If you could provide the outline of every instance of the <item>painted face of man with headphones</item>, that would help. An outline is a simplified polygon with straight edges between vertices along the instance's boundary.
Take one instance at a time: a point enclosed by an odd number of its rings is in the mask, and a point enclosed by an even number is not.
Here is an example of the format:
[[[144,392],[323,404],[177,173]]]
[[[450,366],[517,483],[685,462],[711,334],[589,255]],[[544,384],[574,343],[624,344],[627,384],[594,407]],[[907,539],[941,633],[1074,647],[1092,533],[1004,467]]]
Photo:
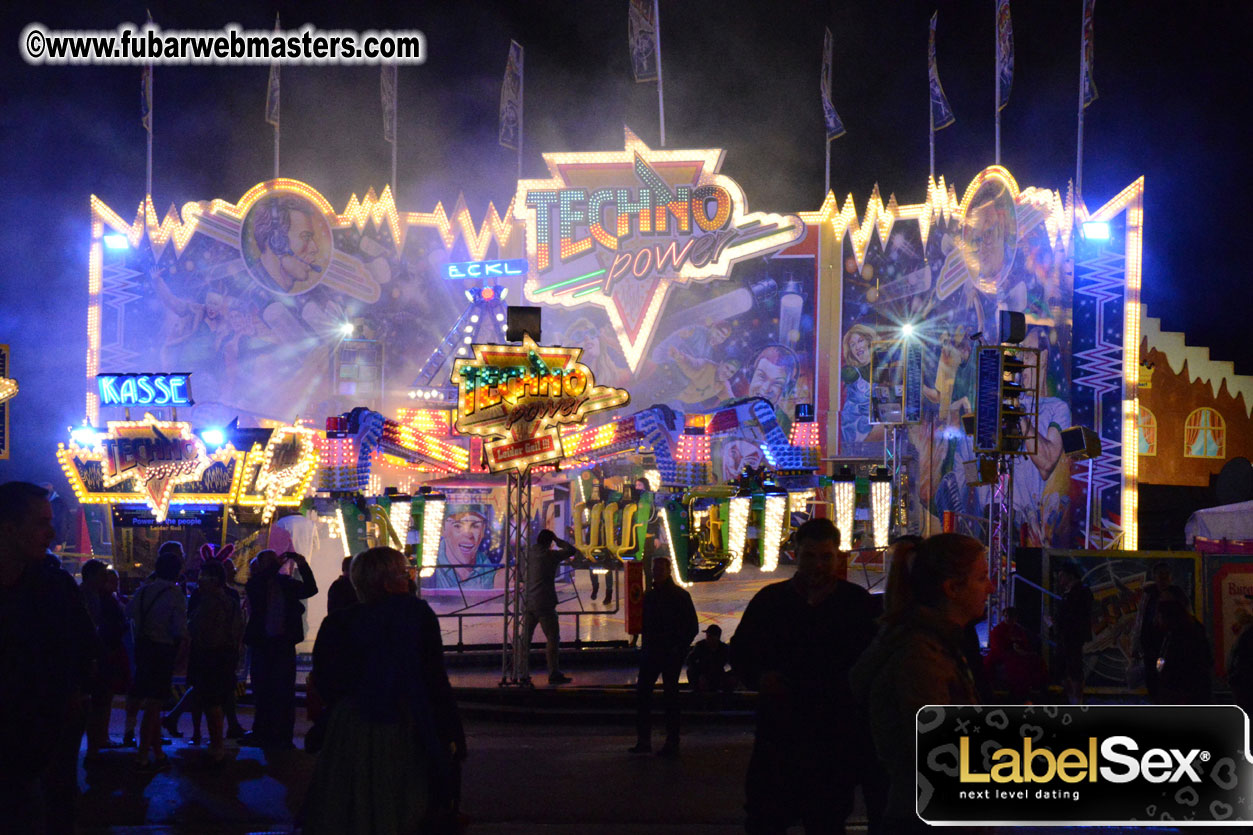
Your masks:
[[[320,253],[312,216],[307,206],[292,198],[275,198],[257,220],[253,235],[261,253],[260,262],[271,279],[285,292],[307,289],[306,285],[323,269],[315,263]]]

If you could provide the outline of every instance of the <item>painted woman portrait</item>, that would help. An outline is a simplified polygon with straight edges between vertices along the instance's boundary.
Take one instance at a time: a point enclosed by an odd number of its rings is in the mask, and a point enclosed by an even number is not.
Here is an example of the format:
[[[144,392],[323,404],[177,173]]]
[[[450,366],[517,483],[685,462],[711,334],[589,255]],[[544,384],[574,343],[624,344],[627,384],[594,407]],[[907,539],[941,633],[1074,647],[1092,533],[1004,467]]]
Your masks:
[[[841,357],[841,373],[843,400],[840,412],[840,438],[842,443],[861,442],[868,440],[874,428],[870,422],[870,403],[871,387],[869,378],[871,362],[871,347],[876,337],[874,330],[867,325],[855,324],[846,329],[842,342]]]

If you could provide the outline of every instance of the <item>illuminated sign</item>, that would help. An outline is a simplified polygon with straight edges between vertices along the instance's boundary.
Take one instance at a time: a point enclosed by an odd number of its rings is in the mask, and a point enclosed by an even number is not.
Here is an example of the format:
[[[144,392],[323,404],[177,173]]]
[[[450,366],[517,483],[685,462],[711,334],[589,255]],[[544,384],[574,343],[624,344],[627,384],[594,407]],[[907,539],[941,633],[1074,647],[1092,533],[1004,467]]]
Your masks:
[[[142,421],[109,422],[107,434],[102,440],[105,487],[112,487],[126,481],[133,481],[144,493],[157,521],[163,521],[168,511],[171,493],[178,483],[197,480],[211,462],[202,441],[192,433],[190,424],[183,422],[162,422],[147,414]]]
[[[9,426],[7,401],[11,399],[17,394],[19,389],[16,381],[8,377],[9,355],[8,345],[0,344],[0,460],[7,460],[9,456]]]
[[[473,345],[474,358],[455,360],[451,379],[459,388],[455,427],[458,432],[489,437],[485,445],[489,469],[494,472],[512,469],[525,470],[531,465],[565,458],[559,426],[583,424],[590,413],[624,405],[630,400],[626,390],[596,385],[592,370],[578,361],[582,348],[539,346],[527,336],[522,345]]]
[[[723,157],[722,150],[652,150],[627,129],[623,151],[544,154],[552,178],[520,181],[514,203],[515,218],[525,221],[528,268],[525,290],[528,300],[565,307],[596,306],[605,309],[632,372],[638,368],[672,284],[727,278],[734,263],[791,246],[804,236],[804,225],[797,216],[748,212],[744,193],[737,183],[719,172]]]
[[[241,504],[261,504],[263,508],[262,523],[268,522],[277,506],[288,504],[283,498],[302,498],[317,469],[318,457],[314,431],[298,426],[286,426],[275,429],[259,457],[255,448],[249,456],[250,466],[260,459],[251,491],[261,498],[241,499]]]
[[[479,261],[446,263],[442,268],[442,278],[449,280],[472,279],[498,279],[526,275],[528,268],[528,263],[526,259],[510,259],[506,260]]]
[[[191,394],[189,373],[146,373],[142,374],[97,374],[96,379],[101,407],[109,407],[190,406],[194,404]]]
[[[108,432],[83,447],[77,439],[59,447],[56,457],[80,504],[148,504],[159,524],[165,520],[171,505],[233,505],[259,509],[267,522],[276,507],[299,506],[318,471],[317,433],[304,427],[281,426],[272,430],[265,444],[253,443],[248,450],[236,449],[229,441],[207,455],[203,444],[186,423],[158,421],[149,414],[141,421],[109,422]]]

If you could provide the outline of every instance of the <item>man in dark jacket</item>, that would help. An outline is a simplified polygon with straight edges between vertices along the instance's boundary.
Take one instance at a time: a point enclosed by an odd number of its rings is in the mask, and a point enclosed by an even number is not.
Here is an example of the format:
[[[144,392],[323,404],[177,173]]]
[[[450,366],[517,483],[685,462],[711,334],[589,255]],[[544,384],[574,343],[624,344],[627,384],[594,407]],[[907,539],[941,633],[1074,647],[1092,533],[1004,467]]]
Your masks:
[[[0,831],[72,833],[78,794],[77,761],[85,719],[84,698],[92,667],[99,654],[99,641],[74,579],[44,558],[54,539],[53,512],[44,489],[27,482],[10,482],[0,486]]]
[[[1137,614],[1137,657],[1142,661],[1146,688],[1151,702],[1158,702],[1158,673],[1156,664],[1164,637],[1157,614],[1157,607],[1162,600],[1174,598],[1186,604],[1186,597],[1181,589],[1174,584],[1170,562],[1163,560],[1154,564],[1152,568],[1153,582],[1144,586]]]
[[[756,734],[746,781],[746,830],[751,833],[782,832],[799,821],[807,832],[840,833],[852,809],[854,786],[861,783],[873,832],[879,824],[887,781],[878,765],[864,712],[854,704],[847,673],[875,636],[873,602],[867,590],[839,579],[839,532],[829,519],[812,519],[797,529],[797,570],[792,579],[763,587],[751,600],[730,643],[733,671],[759,694]]]
[[[296,645],[305,638],[302,617],[305,607],[301,601],[315,595],[318,589],[313,572],[303,555],[289,551],[280,558],[273,550],[264,550],[255,557],[251,566],[251,575],[245,586],[250,615],[245,634],[245,643],[251,651],[251,671],[255,703],[255,717],[252,731],[242,740],[243,744],[291,749],[295,723]]]
[[[1058,647],[1058,656],[1062,681],[1068,702],[1072,704],[1082,704],[1085,673],[1083,661],[1084,645],[1092,639],[1091,622],[1093,599],[1091,592],[1081,579],[1081,571],[1077,565],[1067,562],[1058,571],[1058,586],[1063,595],[1056,605],[1055,629]]]
[[[671,757],[678,755],[680,730],[679,676],[691,643],[698,633],[698,619],[690,594],[673,581],[670,560],[654,556],[652,563],[653,587],[643,596],[642,629],[643,646],[637,685],[637,744],[629,750],[633,753],[651,753],[651,705],[653,689],[659,675],[663,682],[663,700],[666,718],[666,741],[657,755]]]
[[[328,590],[327,597],[327,616],[339,610],[359,602],[359,597],[351,582],[349,574],[352,557],[344,557],[341,566],[341,576],[335,579]]]

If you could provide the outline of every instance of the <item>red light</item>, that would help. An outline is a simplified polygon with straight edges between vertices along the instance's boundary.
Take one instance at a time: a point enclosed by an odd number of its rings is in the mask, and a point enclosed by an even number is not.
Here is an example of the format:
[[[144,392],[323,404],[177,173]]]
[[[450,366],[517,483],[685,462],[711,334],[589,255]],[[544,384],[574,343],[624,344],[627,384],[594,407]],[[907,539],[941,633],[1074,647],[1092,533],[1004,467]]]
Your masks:
[[[482,296],[483,300],[488,301],[492,300],[495,296],[494,288],[489,288],[482,289]]]

